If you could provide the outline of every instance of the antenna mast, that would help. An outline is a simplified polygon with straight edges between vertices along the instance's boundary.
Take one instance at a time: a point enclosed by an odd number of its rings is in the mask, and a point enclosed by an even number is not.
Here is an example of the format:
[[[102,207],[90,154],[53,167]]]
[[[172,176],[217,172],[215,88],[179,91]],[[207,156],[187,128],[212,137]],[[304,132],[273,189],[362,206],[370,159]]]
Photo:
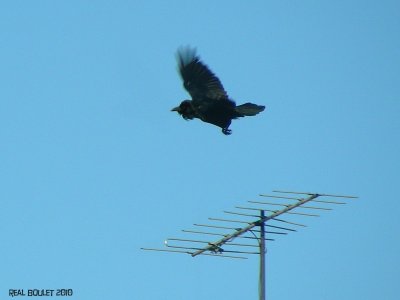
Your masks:
[[[247,259],[247,255],[258,254],[260,258],[259,279],[259,300],[265,300],[266,295],[265,286],[265,267],[266,241],[275,241],[268,236],[272,235],[285,235],[296,230],[292,227],[306,227],[306,225],[287,220],[285,216],[292,215],[296,215],[304,217],[319,217],[319,215],[309,212],[314,210],[325,211],[332,210],[331,205],[342,205],[347,203],[342,201],[330,200],[330,198],[334,198],[353,199],[358,197],[339,195],[302,192],[280,191],[273,191],[273,195],[260,194],[260,197],[278,199],[274,202],[268,202],[259,200],[255,201],[248,201],[251,206],[236,206],[237,211],[224,211],[225,214],[234,215],[253,219],[253,221],[245,220],[237,220],[217,218],[209,218],[209,220],[217,222],[229,223],[231,226],[224,226],[216,224],[193,224],[197,227],[206,228],[213,231],[181,230],[185,233],[204,236],[221,236],[215,241],[211,241],[194,238],[170,238],[165,240],[165,245],[168,249],[146,248],[140,248],[143,250],[182,253],[188,254],[194,257],[201,255],[241,259]],[[246,225],[242,227],[232,227],[232,224],[242,224]],[[304,205],[309,202],[313,202],[318,203],[318,206],[312,205]],[[249,243],[240,242],[245,239],[252,241]],[[258,248],[258,251],[252,251],[247,248]],[[277,226],[276,223],[284,223],[284,226]],[[266,227],[273,229],[273,231],[266,231]],[[230,230],[230,234],[222,231]],[[275,207],[282,208],[276,211]],[[304,198],[299,198],[302,196],[307,196]],[[241,241],[236,242],[237,238]]]

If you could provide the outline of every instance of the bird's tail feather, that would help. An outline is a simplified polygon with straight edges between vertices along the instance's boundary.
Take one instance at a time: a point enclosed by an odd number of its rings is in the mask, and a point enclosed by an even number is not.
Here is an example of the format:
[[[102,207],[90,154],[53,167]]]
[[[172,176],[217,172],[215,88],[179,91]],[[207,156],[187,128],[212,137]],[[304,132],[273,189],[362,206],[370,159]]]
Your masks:
[[[251,103],[247,103],[237,106],[236,107],[236,111],[240,114],[244,116],[253,116],[261,112],[265,109],[265,106],[258,105]]]

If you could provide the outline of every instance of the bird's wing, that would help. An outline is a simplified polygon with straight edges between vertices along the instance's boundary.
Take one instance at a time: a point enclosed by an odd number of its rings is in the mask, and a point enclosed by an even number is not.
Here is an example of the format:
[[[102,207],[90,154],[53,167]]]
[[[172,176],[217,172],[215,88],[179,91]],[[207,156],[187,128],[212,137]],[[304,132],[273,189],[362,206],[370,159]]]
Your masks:
[[[182,48],[178,50],[177,55],[179,70],[181,76],[184,82],[184,86],[191,96],[194,101],[198,100],[200,101],[206,98],[215,100],[228,99],[228,95],[224,89],[222,84],[218,78],[206,65],[201,62],[194,49],[190,48]]]

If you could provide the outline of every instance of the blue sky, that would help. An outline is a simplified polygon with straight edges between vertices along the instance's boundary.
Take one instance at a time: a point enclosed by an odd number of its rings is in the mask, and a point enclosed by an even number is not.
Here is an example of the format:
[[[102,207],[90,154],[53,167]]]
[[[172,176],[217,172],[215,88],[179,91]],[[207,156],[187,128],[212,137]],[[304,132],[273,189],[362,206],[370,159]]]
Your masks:
[[[400,4],[396,1],[255,1],[250,4],[243,1],[147,1],[3,1],[0,5],[0,83],[0,179],[1,187],[0,234],[3,242],[0,252],[0,293],[2,299],[7,299],[9,289],[73,289],[76,299],[257,299],[258,259],[236,260],[141,251],[140,247],[163,247],[164,238],[181,235],[180,229],[190,229],[193,223],[204,223],[208,217],[223,217],[222,211],[258,198],[258,194],[276,189],[357,195],[361,197],[314,220],[304,220],[310,226],[267,245],[267,299],[397,299],[397,285],[400,274],[399,212],[400,94]],[[266,111],[256,117],[233,121],[231,136],[224,136],[217,127],[196,120],[187,122],[169,110],[188,96],[176,71],[175,51],[181,45],[195,45],[200,56],[220,78],[230,96],[239,103],[251,101],[266,106]]]

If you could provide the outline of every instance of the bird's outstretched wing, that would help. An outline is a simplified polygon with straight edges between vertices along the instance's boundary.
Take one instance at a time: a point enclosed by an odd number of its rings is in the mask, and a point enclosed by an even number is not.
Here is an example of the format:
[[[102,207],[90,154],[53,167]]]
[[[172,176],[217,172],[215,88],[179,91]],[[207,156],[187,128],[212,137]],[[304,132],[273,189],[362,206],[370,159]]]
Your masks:
[[[196,54],[196,50],[192,48],[187,47],[185,48],[180,48],[177,53],[177,56],[179,71],[184,83],[182,83],[191,96],[193,101],[201,101],[207,99],[217,100],[228,99],[228,95],[224,89],[222,84],[216,75],[204,64],[200,60],[200,59]]]

